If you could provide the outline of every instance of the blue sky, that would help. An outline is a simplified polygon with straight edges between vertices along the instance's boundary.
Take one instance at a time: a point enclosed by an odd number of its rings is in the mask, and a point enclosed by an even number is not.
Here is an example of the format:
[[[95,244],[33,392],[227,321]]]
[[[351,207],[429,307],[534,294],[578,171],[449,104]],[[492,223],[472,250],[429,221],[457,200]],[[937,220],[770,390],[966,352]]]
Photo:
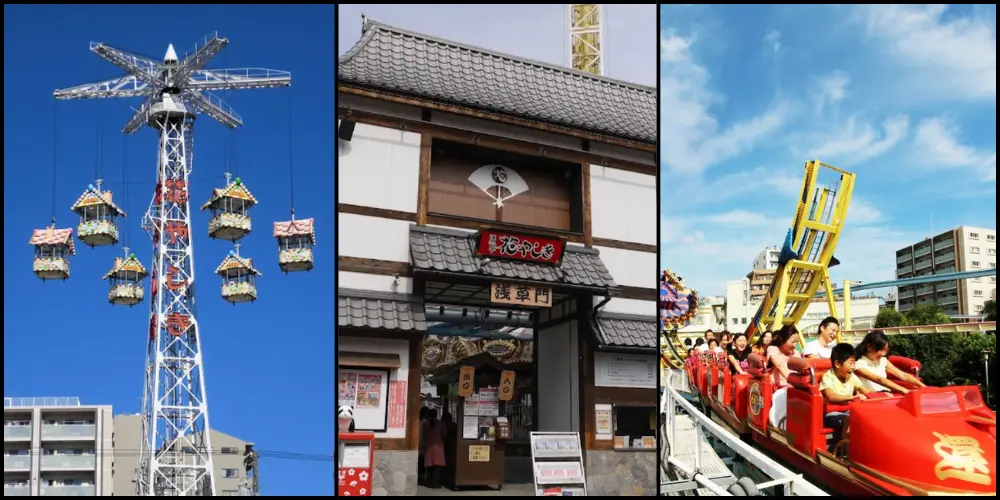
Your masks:
[[[106,302],[107,284],[100,279],[121,250],[78,246],[70,281],[44,284],[31,274],[32,249],[27,243],[33,229],[45,227],[51,217],[53,90],[119,75],[118,69],[88,51],[88,42],[97,41],[160,60],[171,42],[181,56],[206,34],[217,30],[232,43],[209,63],[209,68],[257,67],[287,70],[294,76],[292,89],[245,91],[222,96],[243,118],[246,125],[235,133],[239,174],[261,203],[252,212],[256,229],[243,244],[242,255],[254,258],[263,275],[258,303],[235,307],[222,301],[215,269],[231,247],[207,237],[207,214],[196,213],[193,223],[199,293],[199,307],[212,427],[255,443],[265,454],[261,463],[263,493],[270,495],[333,495],[333,462],[267,458],[266,451],[331,455],[334,444],[334,328],[333,85],[333,6],[4,6],[4,240],[4,396],[79,396],[85,404],[113,404],[117,413],[138,413],[142,394],[149,303],[130,309],[113,308]],[[55,185],[58,226],[75,228],[76,220],[69,207],[94,179],[97,151],[103,151],[106,183],[122,206],[122,127],[139,101],[59,101],[58,172]],[[313,273],[280,274],[271,222],[289,219],[289,108],[293,122],[297,216],[318,219],[318,263]],[[125,223],[135,252],[148,267],[153,246],[139,225],[155,184],[156,136],[148,127],[129,138],[129,215]],[[198,118],[191,204],[202,205],[215,187],[223,186],[228,129],[207,117]],[[98,147],[97,127],[103,130],[103,147]]]
[[[806,160],[817,159],[857,174],[856,192],[836,255],[844,264],[832,271],[833,278],[872,281],[894,277],[894,250],[938,232],[962,225],[996,228],[996,6],[662,6],[660,37],[661,152],[662,162],[661,264],[685,277],[687,284],[707,295],[723,294],[726,282],[746,276],[757,253],[767,245],[779,245],[790,225]]]

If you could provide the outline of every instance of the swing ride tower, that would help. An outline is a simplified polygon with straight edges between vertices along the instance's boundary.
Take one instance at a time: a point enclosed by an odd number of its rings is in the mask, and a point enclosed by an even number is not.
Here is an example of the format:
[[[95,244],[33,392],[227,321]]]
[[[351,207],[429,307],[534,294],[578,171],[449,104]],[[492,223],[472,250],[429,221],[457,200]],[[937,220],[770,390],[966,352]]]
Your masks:
[[[127,73],[114,79],[56,91],[55,99],[139,97],[145,99],[122,130],[130,135],[146,124],[159,135],[155,192],[142,225],[153,241],[151,301],[142,414],[144,435],[136,480],[138,496],[213,496],[215,486],[200,330],[195,307],[195,280],[189,183],[193,162],[193,126],[197,114],[206,115],[232,129],[242,125],[242,118],[210,92],[290,86],[291,78],[288,72],[259,69],[205,70],[206,63],[229,43],[227,39],[211,35],[190,54],[180,60],[171,44],[161,63],[100,43],[91,43],[90,50]]]

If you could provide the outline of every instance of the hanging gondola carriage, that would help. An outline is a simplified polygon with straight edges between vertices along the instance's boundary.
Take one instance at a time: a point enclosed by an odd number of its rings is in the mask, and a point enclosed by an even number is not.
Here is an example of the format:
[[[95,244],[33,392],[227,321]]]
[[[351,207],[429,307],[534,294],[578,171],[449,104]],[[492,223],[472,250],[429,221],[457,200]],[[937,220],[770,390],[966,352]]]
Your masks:
[[[91,247],[114,245],[119,241],[119,229],[117,225],[117,218],[127,215],[112,200],[112,191],[102,191],[98,182],[96,187],[91,184],[71,208],[79,216],[78,237],[83,243]]]
[[[231,251],[215,272],[222,277],[222,297],[227,301],[234,304],[255,301],[257,297],[256,278],[262,274],[255,269],[251,260],[239,256],[238,251]]]
[[[230,241],[238,241],[251,232],[252,226],[249,210],[256,205],[257,201],[242,182],[240,178],[230,181],[230,177],[227,173],[227,186],[221,189],[215,189],[211,198],[202,208],[202,210],[211,209],[212,217],[209,223],[209,236],[214,239],[220,239]]]
[[[126,258],[115,258],[114,266],[103,278],[110,281],[108,300],[113,305],[122,305],[131,307],[143,301],[144,297],[144,291],[142,282],[149,274],[139,260],[125,249]]]
[[[75,254],[72,229],[57,229],[51,227],[44,229],[35,229],[29,242],[35,249],[33,267],[33,271],[36,276],[44,281],[49,280],[67,280],[70,275],[70,268],[69,257]]]
[[[314,265],[314,256],[313,249],[315,242],[314,220],[310,219],[294,220],[274,223],[274,237],[278,240],[279,252],[279,267],[284,273],[312,270]]]

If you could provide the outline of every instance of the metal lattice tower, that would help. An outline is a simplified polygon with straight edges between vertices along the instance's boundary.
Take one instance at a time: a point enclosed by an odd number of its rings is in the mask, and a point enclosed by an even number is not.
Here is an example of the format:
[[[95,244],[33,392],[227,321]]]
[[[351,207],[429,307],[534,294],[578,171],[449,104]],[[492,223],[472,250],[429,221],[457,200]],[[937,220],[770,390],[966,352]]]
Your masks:
[[[193,148],[193,126],[196,114],[205,114],[231,128],[242,126],[242,120],[220,99],[209,92],[290,86],[291,78],[288,72],[259,69],[205,70],[204,64],[228,44],[228,40],[212,34],[180,61],[173,47],[169,46],[162,63],[99,43],[91,43],[90,50],[125,71],[126,75],[109,80],[56,91],[56,99],[143,97],[144,101],[124,127],[124,134],[132,134],[146,123],[159,135],[156,190],[143,222],[143,227],[153,239],[153,257],[149,331],[143,400],[143,436],[136,481],[138,496],[214,496],[215,484],[199,324],[196,315],[194,291],[195,276],[189,195],[189,180],[192,170]]]
[[[570,45],[570,65],[573,69],[598,75],[604,75],[606,70],[603,52],[605,43],[603,27],[605,14],[603,4],[569,4],[568,9]]]

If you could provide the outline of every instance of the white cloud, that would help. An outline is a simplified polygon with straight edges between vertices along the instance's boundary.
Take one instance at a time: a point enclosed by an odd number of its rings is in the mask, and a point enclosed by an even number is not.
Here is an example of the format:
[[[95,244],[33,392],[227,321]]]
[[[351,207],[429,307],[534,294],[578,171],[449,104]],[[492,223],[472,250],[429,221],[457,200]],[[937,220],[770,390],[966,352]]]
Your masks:
[[[779,102],[759,116],[737,123],[722,131],[709,108],[721,99],[709,89],[710,75],[706,68],[697,62],[690,50],[695,39],[683,37],[672,31],[666,31],[660,39],[661,75],[660,81],[661,119],[661,137],[660,150],[664,165],[674,172],[699,173],[713,165],[736,157],[751,150],[759,141],[780,129],[785,123],[790,113],[790,108],[787,103]]]
[[[771,30],[764,37],[763,41],[765,49],[765,53],[776,54],[780,53],[782,46],[781,33],[776,30]]]
[[[903,115],[888,118],[883,122],[881,133],[867,123],[860,123],[857,117],[852,117],[843,128],[832,136],[825,139],[823,143],[810,151],[810,157],[819,158],[836,165],[854,165],[866,162],[886,154],[902,141],[909,133],[909,118]]]
[[[847,88],[851,81],[850,75],[845,72],[837,70],[823,77],[816,78],[813,96],[817,114],[822,114],[826,108],[840,103],[847,95]]]
[[[936,97],[979,99],[996,101],[996,45],[995,10],[988,16],[944,17],[950,8],[946,5],[868,5],[862,7],[869,34],[884,41],[887,49],[900,62],[923,73],[924,77],[909,82],[928,86]]]
[[[915,141],[917,157],[922,164],[933,169],[970,169],[990,180],[995,180],[996,172],[995,152],[988,153],[961,143],[962,129],[953,122],[945,118],[924,119],[917,127]]]
[[[852,201],[848,209],[848,213],[846,225],[849,227],[870,225],[871,224],[882,221],[883,217],[881,211],[872,204],[863,199],[855,197]]]

